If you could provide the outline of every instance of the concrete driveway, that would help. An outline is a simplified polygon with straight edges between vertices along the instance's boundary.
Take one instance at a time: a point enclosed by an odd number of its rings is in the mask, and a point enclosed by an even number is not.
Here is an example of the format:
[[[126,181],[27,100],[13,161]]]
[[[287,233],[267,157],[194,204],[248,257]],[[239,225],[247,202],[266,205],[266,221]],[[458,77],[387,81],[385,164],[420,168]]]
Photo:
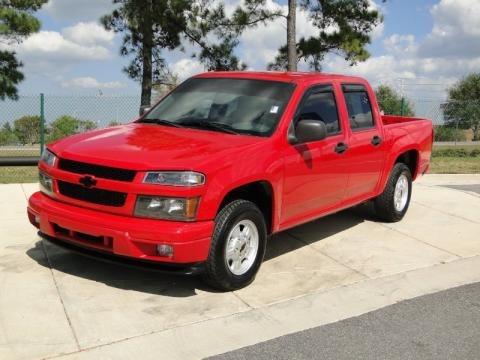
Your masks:
[[[277,235],[269,243],[266,259],[255,282],[247,288],[231,293],[218,293],[205,286],[200,279],[175,277],[121,267],[82,257],[41,242],[25,216],[26,198],[38,187],[34,184],[0,185],[0,359],[35,359],[39,358],[98,359],[196,359],[221,353],[298,331],[358,315],[407,299],[461,285],[480,281],[480,175],[427,175],[415,183],[411,207],[405,219],[400,223],[388,224],[375,221],[369,206],[365,205],[324,218]]]

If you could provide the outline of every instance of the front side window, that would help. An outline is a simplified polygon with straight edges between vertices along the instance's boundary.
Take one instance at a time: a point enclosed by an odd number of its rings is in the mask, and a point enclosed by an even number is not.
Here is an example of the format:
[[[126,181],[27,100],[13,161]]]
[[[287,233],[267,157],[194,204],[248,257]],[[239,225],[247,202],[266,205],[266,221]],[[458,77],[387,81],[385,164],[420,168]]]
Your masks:
[[[329,85],[322,88],[324,89],[313,90],[306,99],[301,108],[298,120],[306,119],[322,121],[325,123],[327,130],[327,135],[332,135],[340,133],[340,127],[339,120],[335,98],[333,91]]]
[[[293,92],[295,85],[291,83],[272,81],[224,78],[195,78],[185,82],[165,98],[140,121],[153,123],[157,122],[162,124],[183,127],[190,127],[241,134],[263,136],[268,136],[273,133]]]
[[[348,90],[350,89],[344,87],[344,94],[347,107],[350,125],[352,131],[356,131],[375,127],[374,126],[374,123],[370,101],[367,92],[363,86],[356,85],[352,85],[353,90]]]

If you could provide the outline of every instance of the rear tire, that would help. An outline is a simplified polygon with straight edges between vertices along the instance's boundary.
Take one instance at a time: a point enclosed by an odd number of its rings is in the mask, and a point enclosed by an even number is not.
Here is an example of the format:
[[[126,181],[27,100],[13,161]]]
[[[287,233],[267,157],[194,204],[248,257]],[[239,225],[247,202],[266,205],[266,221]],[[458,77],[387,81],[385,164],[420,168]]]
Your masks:
[[[409,168],[404,163],[396,163],[391,172],[383,193],[374,199],[374,206],[376,214],[382,220],[389,222],[396,222],[401,220],[404,216],[408,209],[412,191],[412,176]]]
[[[266,222],[262,213],[254,203],[244,200],[234,200],[221,209],[217,215],[208,258],[206,262],[204,279],[210,286],[223,291],[232,291],[246,286],[254,280],[262,262],[265,254],[267,234]]]

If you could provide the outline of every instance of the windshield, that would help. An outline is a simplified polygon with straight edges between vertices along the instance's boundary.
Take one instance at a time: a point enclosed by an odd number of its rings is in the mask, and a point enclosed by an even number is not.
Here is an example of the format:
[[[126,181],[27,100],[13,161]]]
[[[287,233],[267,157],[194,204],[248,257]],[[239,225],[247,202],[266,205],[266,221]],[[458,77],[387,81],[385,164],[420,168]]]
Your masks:
[[[272,134],[276,127],[295,86],[291,83],[259,80],[224,78],[196,78],[186,81],[165,98],[139,122],[157,123],[163,125],[200,128],[237,134],[268,136]]]

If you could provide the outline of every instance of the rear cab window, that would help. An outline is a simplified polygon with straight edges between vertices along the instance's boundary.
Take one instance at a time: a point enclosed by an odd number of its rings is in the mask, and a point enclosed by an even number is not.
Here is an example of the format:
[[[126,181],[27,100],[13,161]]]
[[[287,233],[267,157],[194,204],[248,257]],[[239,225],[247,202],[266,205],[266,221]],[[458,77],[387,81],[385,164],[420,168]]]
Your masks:
[[[350,127],[352,131],[360,131],[375,128],[375,124],[373,116],[371,102],[366,87],[361,84],[343,84],[342,89],[344,96],[348,113]]]

